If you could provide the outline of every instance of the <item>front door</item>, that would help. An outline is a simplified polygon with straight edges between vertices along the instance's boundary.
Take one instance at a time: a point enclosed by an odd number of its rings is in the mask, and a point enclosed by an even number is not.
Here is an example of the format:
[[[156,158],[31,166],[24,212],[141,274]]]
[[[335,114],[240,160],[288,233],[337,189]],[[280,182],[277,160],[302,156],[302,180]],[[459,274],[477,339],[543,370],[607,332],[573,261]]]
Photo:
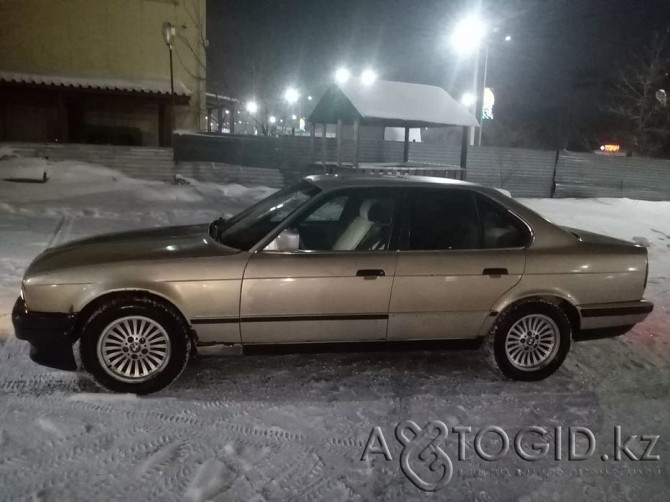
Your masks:
[[[244,273],[241,302],[241,334],[243,343],[293,343],[385,340],[387,331],[389,302],[397,258],[394,243],[397,239],[395,222],[398,205],[394,191],[385,189],[351,188],[331,193],[291,221],[285,231],[291,234],[296,249],[282,249],[281,235],[251,258]]]
[[[453,339],[473,338],[477,336],[495,301],[521,279],[525,264],[525,246],[530,236],[523,224],[496,203],[469,189],[416,189],[409,192],[405,208],[405,235],[402,249],[399,254],[390,306],[388,340]]]

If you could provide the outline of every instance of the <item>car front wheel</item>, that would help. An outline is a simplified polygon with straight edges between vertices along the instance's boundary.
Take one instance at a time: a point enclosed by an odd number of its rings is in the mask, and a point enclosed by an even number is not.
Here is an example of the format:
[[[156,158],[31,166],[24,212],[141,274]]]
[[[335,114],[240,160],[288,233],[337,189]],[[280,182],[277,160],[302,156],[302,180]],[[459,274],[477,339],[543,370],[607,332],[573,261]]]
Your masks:
[[[496,365],[504,375],[512,379],[530,381],[543,379],[554,373],[561,365],[565,359],[569,350],[571,341],[571,324],[565,313],[554,303],[544,300],[530,300],[514,305],[500,314],[493,327],[487,345]]]
[[[128,299],[114,299],[102,305],[87,319],[83,327],[80,348],[81,361],[84,367],[100,385],[112,391],[141,394],[155,392],[167,386],[181,374],[189,359],[191,348],[188,327],[174,308],[149,298],[135,297]]]

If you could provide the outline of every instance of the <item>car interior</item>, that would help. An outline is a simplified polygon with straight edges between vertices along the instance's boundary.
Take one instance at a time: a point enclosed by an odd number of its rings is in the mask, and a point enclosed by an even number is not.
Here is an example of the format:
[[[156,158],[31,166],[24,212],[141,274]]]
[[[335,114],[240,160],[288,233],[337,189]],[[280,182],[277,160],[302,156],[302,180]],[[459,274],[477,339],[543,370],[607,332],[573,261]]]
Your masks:
[[[408,250],[456,250],[522,247],[528,243],[528,231],[506,211],[484,197],[465,191],[420,191],[412,193],[407,206]],[[378,192],[356,191],[330,198],[282,233],[289,239],[282,249],[300,251],[372,251],[389,249],[397,202],[394,198]]]
[[[347,196],[333,199],[327,202],[295,227],[300,236],[300,250],[326,251],[381,250],[388,249],[391,233],[395,205],[393,199],[388,199]]]

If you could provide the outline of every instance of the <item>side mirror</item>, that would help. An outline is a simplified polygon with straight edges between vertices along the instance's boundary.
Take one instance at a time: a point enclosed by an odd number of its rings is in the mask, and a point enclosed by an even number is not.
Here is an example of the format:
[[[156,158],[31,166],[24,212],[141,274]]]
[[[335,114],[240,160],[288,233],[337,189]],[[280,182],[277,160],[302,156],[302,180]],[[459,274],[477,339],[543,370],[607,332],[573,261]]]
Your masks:
[[[263,251],[295,251],[299,250],[300,242],[300,236],[296,229],[287,229],[286,229],[281,232],[278,236],[265,247]]]

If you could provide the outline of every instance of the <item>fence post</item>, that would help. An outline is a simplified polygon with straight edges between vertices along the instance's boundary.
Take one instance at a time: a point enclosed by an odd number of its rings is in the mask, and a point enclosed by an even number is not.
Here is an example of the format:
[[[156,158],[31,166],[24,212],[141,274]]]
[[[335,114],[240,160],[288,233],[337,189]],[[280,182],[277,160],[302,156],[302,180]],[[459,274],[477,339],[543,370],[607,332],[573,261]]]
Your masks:
[[[326,165],[327,157],[327,145],[326,141],[327,127],[327,123],[323,123],[322,126],[322,162],[324,166]]]
[[[360,123],[358,119],[355,119],[353,125],[353,140],[354,144],[353,147],[353,151],[352,168],[358,168],[359,164],[359,155],[360,137],[359,126],[360,128]]]
[[[466,180],[467,158],[469,138],[469,129],[466,125],[462,129],[461,154],[460,162],[460,166],[462,170],[460,173],[460,180]]]
[[[315,137],[316,123],[311,121],[310,126],[310,162],[313,163],[315,159]]]
[[[337,162],[337,166],[340,170],[342,163],[342,120],[338,118],[337,125],[336,134],[337,150],[336,154]]]
[[[559,159],[560,154],[560,150],[557,150],[556,153],[554,167],[552,177],[552,182],[550,196],[552,198],[554,198],[555,194],[556,186],[556,181],[557,167]]]
[[[409,157],[409,134],[410,130],[408,126],[405,126],[404,131],[404,141],[403,158],[403,162],[407,164]]]

